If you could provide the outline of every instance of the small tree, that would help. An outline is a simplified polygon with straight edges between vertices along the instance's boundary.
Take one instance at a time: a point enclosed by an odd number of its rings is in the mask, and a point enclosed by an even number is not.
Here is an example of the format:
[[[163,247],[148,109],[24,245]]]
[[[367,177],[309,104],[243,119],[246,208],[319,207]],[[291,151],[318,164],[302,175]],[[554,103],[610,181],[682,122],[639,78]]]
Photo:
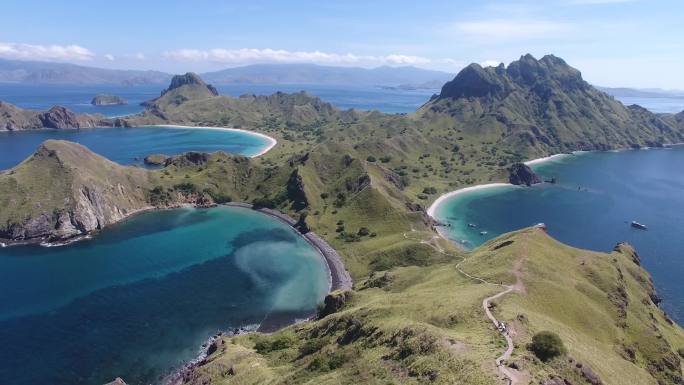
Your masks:
[[[566,353],[566,350],[560,337],[555,333],[548,331],[543,331],[533,335],[532,342],[530,345],[530,350],[541,360],[545,362],[562,355]]]
[[[376,162],[377,160],[374,156],[370,155],[371,156],[368,156],[366,160],[369,162]]]

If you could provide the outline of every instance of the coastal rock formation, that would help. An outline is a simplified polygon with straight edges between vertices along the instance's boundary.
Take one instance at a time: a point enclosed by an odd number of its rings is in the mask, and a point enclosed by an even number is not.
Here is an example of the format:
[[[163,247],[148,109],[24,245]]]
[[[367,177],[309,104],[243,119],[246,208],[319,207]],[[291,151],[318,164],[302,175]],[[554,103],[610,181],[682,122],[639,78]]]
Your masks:
[[[93,153],[79,144],[64,141],[48,140],[28,159],[7,172],[0,174],[0,202],[3,208],[0,212],[0,238],[15,240],[37,239],[62,240],[89,233],[114,223],[135,212],[149,207],[143,187],[148,184],[147,170],[121,166]],[[31,196],[38,204],[25,200],[25,196]]]
[[[324,305],[319,313],[319,317],[322,318],[334,313],[342,309],[352,297],[352,292],[349,290],[337,290],[327,295],[324,300]]]
[[[6,103],[0,101],[0,131],[9,131],[44,128],[61,129],[86,128],[90,128],[102,125],[110,125],[97,116],[81,114],[77,114],[61,106],[54,106],[50,110],[43,112],[22,109],[10,104]]]
[[[516,185],[521,185],[532,186],[530,185],[541,183],[541,181],[537,174],[528,166],[523,163],[514,163],[509,169],[509,183]]]
[[[121,105],[127,104],[127,101],[119,96],[107,94],[98,94],[91,100],[91,104],[97,106]]]
[[[291,173],[287,183],[286,189],[288,198],[292,203],[293,209],[298,210],[305,209],[308,205],[308,200],[304,189],[304,185],[302,177],[299,173],[298,169],[296,169]]]
[[[155,166],[160,166],[165,164],[168,159],[169,158],[165,155],[161,154],[153,154],[145,157],[143,160],[145,164]]]

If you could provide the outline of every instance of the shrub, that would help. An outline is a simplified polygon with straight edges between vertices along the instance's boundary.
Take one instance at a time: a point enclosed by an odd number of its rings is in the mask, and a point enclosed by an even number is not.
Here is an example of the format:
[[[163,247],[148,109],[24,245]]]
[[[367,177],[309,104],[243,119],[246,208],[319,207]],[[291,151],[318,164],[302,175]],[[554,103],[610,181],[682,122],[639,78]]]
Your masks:
[[[174,189],[179,191],[183,193],[193,193],[197,192],[197,188],[193,183],[189,182],[186,182],[174,185]]]
[[[423,193],[426,194],[435,194],[437,193],[437,189],[433,187],[426,187],[423,189]]]
[[[329,196],[329,194],[325,192],[323,193],[321,193],[320,196],[322,199],[327,199]]]
[[[252,203],[254,209],[265,208],[271,208],[269,209],[275,208],[275,204],[271,199],[267,198],[255,198]]]
[[[380,158],[380,161],[383,163],[389,163],[387,162],[391,161],[392,157],[390,156],[384,156]]]
[[[543,331],[534,335],[529,348],[539,359],[545,362],[562,355],[566,353],[566,350],[560,337],[555,333],[548,331]]]
[[[366,160],[369,162],[376,162],[377,160],[374,156],[370,155],[371,156],[368,156]]]
[[[360,227],[357,234],[360,236],[366,236],[370,234],[370,230],[369,229],[365,227]]]
[[[282,350],[288,348],[292,346],[294,342],[294,338],[288,334],[281,333],[276,335],[268,336],[256,335],[255,349],[258,353],[263,354],[268,353],[273,351]]]
[[[680,357],[684,358],[684,347],[682,347],[677,350],[677,351],[680,356]]]
[[[319,351],[327,344],[326,340],[313,338],[306,341],[299,349],[300,357],[306,356],[315,353]]]

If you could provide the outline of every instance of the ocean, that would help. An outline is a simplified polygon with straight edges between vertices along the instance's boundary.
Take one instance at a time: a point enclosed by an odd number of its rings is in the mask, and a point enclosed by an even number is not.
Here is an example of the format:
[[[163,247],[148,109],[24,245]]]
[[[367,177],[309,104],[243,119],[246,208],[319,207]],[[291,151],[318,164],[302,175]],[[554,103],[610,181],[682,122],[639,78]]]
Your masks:
[[[328,291],[329,275],[321,255],[292,228],[276,219],[248,209],[221,207],[209,209],[181,209],[144,213],[106,229],[92,239],[61,247],[41,247],[36,245],[0,248],[0,342],[0,376],[4,385],[48,385],[103,384],[121,375],[130,384],[156,383],[183,363],[195,357],[201,344],[216,331],[259,324],[273,318],[300,319],[311,315]]]
[[[501,234],[542,222],[546,224],[550,235],[565,243],[582,248],[610,252],[617,242],[626,241],[635,246],[642,258],[642,264],[652,275],[658,292],[664,299],[663,307],[674,319],[684,321],[684,236],[684,146],[676,146],[668,149],[634,150],[615,152],[593,152],[556,158],[532,167],[544,179],[556,178],[559,183],[537,185],[530,188],[507,186],[472,191],[447,199],[436,208],[436,218],[452,225],[441,230],[451,239],[467,248],[473,248]],[[648,231],[634,229],[629,225],[632,220],[648,225]],[[467,225],[474,224],[476,229]]]

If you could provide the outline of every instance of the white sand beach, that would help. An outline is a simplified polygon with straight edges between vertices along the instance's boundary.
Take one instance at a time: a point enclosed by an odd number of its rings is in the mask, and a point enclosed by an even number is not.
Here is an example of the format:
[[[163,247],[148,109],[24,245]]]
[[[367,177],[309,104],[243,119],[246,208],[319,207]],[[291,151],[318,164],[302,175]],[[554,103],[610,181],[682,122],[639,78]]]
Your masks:
[[[250,156],[250,158],[255,158],[264,155],[274,147],[275,147],[278,141],[274,138],[269,136],[258,132],[241,129],[222,127],[195,126],[169,125],[154,125],[152,127],[178,128],[185,129],[197,129],[214,130],[227,131],[240,132],[260,137],[267,140],[270,143],[263,150],[258,153],[254,155]]]

